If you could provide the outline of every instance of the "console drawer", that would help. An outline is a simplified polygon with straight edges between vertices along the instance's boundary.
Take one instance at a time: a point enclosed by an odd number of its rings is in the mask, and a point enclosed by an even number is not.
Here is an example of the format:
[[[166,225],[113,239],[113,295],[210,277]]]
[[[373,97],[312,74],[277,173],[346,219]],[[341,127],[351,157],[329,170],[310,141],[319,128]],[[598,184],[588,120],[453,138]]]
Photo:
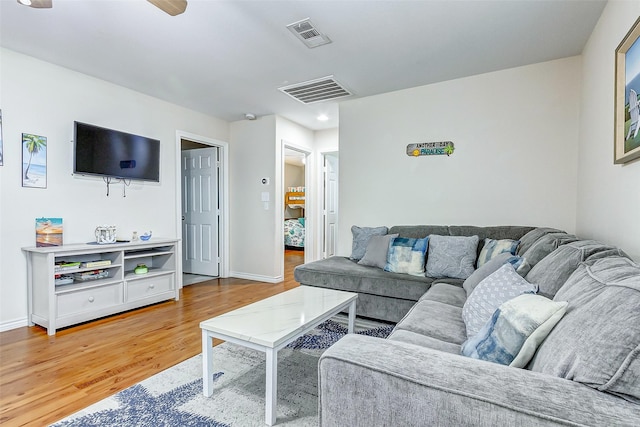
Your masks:
[[[112,306],[122,304],[123,299],[122,282],[114,284],[103,286],[61,294],[57,296],[57,304],[58,316],[66,316],[89,311],[93,311]]]
[[[174,290],[175,282],[173,273],[166,275],[151,277],[143,279],[127,281],[127,301],[133,301]]]

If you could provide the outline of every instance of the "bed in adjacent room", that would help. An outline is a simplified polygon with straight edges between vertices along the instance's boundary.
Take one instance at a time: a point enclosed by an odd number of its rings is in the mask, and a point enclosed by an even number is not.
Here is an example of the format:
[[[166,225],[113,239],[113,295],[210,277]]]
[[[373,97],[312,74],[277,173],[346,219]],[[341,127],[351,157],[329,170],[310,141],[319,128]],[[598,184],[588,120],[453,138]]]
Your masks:
[[[284,222],[284,243],[286,248],[300,249],[304,248],[305,239],[305,235],[304,218],[299,218],[295,219],[286,219]]]

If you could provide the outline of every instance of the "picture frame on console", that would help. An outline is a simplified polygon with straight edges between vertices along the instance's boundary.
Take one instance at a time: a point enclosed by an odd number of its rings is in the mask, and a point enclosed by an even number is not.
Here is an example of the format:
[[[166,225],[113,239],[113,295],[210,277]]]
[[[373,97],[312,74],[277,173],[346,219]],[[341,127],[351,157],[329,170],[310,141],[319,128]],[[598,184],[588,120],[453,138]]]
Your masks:
[[[614,164],[624,164],[640,157],[640,32],[640,17],[633,25],[616,49],[615,54],[615,77],[614,158]]]

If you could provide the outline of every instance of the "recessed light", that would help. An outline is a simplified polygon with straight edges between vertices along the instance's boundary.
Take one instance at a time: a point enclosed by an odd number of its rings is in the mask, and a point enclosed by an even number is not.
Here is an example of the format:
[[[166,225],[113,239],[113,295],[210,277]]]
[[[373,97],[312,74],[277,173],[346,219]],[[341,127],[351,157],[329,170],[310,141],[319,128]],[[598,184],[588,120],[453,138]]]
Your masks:
[[[326,115],[324,114],[322,114],[317,117],[317,120],[321,121],[325,121],[329,120],[329,117]]]
[[[26,6],[30,6],[32,4],[31,0],[18,0],[18,4],[19,3]]]

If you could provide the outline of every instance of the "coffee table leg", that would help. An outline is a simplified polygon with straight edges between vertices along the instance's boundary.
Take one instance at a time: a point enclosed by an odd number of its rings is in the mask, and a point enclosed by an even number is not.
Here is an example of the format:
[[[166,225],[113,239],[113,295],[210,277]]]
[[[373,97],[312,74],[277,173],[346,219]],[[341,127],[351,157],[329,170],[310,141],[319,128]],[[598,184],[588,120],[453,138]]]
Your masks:
[[[268,348],[266,351],[266,385],[265,408],[265,423],[270,426],[276,424],[277,412],[277,350]]]
[[[213,393],[213,354],[212,339],[205,330],[202,330],[202,349],[203,383],[203,393],[205,397],[210,397]]]
[[[348,324],[348,333],[354,333],[355,320],[356,314],[356,300],[355,300],[350,303],[349,307]]]

